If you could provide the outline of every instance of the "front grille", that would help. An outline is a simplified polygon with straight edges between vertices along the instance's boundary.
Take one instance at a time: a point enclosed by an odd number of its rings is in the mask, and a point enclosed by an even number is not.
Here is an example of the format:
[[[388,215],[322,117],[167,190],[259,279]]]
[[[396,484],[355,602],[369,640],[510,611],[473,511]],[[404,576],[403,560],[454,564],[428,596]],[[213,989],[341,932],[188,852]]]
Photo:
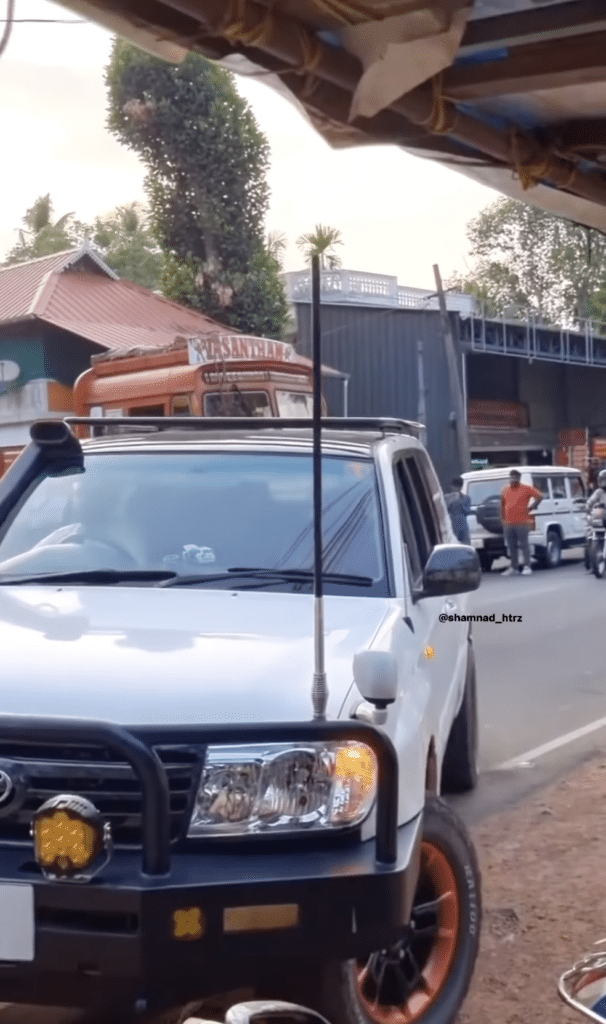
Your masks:
[[[14,778],[23,780],[22,786],[18,781],[16,798],[0,808],[0,841],[31,842],[30,827],[33,814],[47,799],[63,793],[78,795],[88,798],[111,825],[115,846],[141,848],[142,789],[130,765],[119,759],[102,745],[31,743],[24,741],[0,742],[0,763]],[[166,769],[170,794],[170,833],[172,842],[177,841],[186,829],[193,799],[199,780],[203,756],[202,752],[194,748],[156,746],[155,750]]]

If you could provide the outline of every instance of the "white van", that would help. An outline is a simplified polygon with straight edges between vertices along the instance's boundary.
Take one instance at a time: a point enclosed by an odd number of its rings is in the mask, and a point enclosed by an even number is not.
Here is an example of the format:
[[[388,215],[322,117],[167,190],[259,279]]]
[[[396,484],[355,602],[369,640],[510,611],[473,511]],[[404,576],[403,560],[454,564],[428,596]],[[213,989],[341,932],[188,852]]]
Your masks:
[[[464,482],[463,490],[471,499],[472,512],[468,519],[472,544],[478,552],[483,569],[488,571],[496,559],[507,555],[500,515],[501,492],[508,485],[511,469],[517,469],[521,474],[521,482],[537,488],[545,495],[534,515],[535,527],[530,534],[531,551],[541,566],[552,568],[560,563],[562,549],[584,545],[586,529],[585,508],[586,497],[585,486],[579,470],[558,466],[517,466],[472,471],[462,474]]]

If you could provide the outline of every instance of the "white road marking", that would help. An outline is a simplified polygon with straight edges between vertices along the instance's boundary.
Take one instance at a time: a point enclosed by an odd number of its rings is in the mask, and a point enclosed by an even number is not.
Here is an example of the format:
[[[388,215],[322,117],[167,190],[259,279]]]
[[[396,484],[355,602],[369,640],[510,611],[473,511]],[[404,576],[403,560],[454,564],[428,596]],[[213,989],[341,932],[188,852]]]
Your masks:
[[[546,743],[529,751],[524,752],[509,760],[497,766],[496,770],[506,770],[517,767],[522,767],[551,752],[601,729],[606,727],[606,716]]]

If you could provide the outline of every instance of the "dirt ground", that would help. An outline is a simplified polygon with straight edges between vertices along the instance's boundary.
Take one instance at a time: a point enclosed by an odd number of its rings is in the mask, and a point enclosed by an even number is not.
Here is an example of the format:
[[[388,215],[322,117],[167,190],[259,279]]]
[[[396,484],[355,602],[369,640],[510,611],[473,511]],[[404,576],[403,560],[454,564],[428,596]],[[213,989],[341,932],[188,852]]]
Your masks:
[[[457,1024],[578,1024],[584,1019],[561,1001],[556,989],[559,976],[606,935],[606,755],[583,765],[573,774],[516,807],[487,820],[472,831],[483,874],[484,923],[480,954],[468,997]]]

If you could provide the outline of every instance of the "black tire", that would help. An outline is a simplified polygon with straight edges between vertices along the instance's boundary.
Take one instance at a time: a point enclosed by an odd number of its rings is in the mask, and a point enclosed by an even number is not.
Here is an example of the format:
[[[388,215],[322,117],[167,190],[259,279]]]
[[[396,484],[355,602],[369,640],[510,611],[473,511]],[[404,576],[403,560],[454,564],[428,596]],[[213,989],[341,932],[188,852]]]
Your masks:
[[[489,572],[491,569],[494,561],[494,557],[485,553],[481,551],[478,553],[481,567],[484,572]]]
[[[397,993],[408,983],[407,974],[416,967],[418,981],[411,995],[422,1002],[406,1020],[413,1024],[453,1024],[468,992],[478,953],[481,922],[481,876],[474,847],[462,821],[440,798],[431,796],[427,800],[424,813],[421,871],[414,901],[412,921],[418,926],[396,949],[373,954],[366,962],[352,961],[326,969],[321,1012],[333,1024],[379,1024],[385,1018],[379,1008],[410,1006],[410,993],[404,1002]],[[374,971],[380,972],[383,997],[381,1001]],[[447,888],[441,891],[440,874],[444,877]],[[427,934],[422,939],[419,935],[421,926]],[[438,928],[449,934],[437,937]],[[359,982],[360,972],[366,970],[366,976]]]
[[[477,699],[476,667],[473,646],[469,641],[465,687],[462,704],[452,724],[442,766],[442,791],[448,793],[460,793],[472,790],[476,787],[478,779],[478,737],[479,729]]]
[[[549,529],[547,535],[547,542],[545,547],[540,549],[537,553],[539,564],[545,569],[556,568],[561,563],[562,543],[560,533],[555,529]]]
[[[604,555],[604,543],[600,541],[596,540],[591,542],[590,553],[591,570],[597,578],[603,578],[606,568],[606,563]]]

